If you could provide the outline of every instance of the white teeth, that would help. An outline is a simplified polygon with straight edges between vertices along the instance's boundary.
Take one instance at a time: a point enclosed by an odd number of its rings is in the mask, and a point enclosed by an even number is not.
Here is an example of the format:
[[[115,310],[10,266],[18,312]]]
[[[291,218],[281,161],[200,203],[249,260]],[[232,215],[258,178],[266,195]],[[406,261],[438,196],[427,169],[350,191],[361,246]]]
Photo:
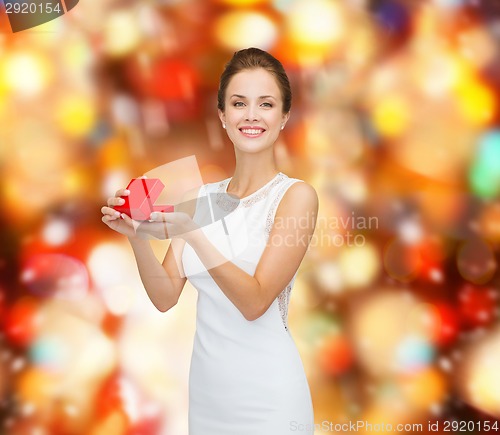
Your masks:
[[[242,129],[241,131],[245,134],[253,135],[257,135],[261,133],[264,130],[256,129]]]

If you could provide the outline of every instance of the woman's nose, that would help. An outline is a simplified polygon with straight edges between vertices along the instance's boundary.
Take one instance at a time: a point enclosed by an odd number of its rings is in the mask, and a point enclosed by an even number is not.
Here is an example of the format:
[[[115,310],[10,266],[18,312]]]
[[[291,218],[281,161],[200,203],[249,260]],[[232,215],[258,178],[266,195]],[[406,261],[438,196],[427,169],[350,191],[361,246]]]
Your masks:
[[[254,106],[250,104],[248,106],[247,104],[246,119],[246,120],[251,121],[257,120],[258,118],[258,112]]]

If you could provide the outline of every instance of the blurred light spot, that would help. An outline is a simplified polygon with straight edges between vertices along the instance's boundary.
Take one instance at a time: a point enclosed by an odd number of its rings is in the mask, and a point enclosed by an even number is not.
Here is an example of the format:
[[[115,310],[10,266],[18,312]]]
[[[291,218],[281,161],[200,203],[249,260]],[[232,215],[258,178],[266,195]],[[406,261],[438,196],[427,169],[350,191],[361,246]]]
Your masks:
[[[90,133],[96,121],[97,114],[93,99],[88,95],[68,93],[63,96],[56,104],[55,113],[56,121],[61,130],[70,136],[78,138]]]
[[[337,318],[324,312],[317,311],[310,314],[301,331],[301,335],[306,342],[315,347],[321,346],[325,337],[341,333],[341,327]]]
[[[445,400],[447,391],[447,383],[445,378],[441,372],[433,367],[431,367],[411,375],[407,375],[401,378],[400,385],[405,398],[409,403],[413,407],[417,410],[424,410],[428,411],[432,408],[438,405]]]
[[[406,243],[412,245],[417,243],[422,240],[423,234],[423,230],[419,222],[413,219],[406,219],[399,223],[398,228],[398,233],[401,240]]]
[[[12,361],[11,368],[12,372],[16,373],[23,369],[25,367],[26,367],[27,362],[26,362],[25,358],[21,357],[17,357]]]
[[[437,310],[433,305],[425,303],[420,303],[410,310],[407,319],[407,327],[411,329],[414,333],[415,340],[422,340],[427,342],[432,341],[435,337],[435,326],[437,322]]]
[[[423,369],[430,365],[434,358],[434,349],[428,341],[419,336],[406,336],[395,349],[395,358],[396,370],[403,373],[412,373]]]
[[[109,137],[101,143],[101,149],[98,157],[100,165],[106,170],[111,171],[117,168],[122,169],[130,164],[130,158],[128,146],[128,143],[124,135],[115,134],[115,135]]]
[[[451,372],[453,368],[453,364],[450,359],[450,358],[445,357],[441,357],[438,362],[440,368],[444,371],[448,373],[450,373]]]
[[[418,335],[421,327],[413,322],[408,322],[408,317],[418,305],[418,301],[410,294],[402,293],[395,289],[378,291],[374,294],[369,295],[358,302],[352,312],[352,332],[357,351],[358,360],[364,370],[375,376],[385,376],[396,373],[396,351],[400,344],[406,337]]]
[[[421,259],[420,254],[417,249],[402,242],[400,239],[394,238],[386,245],[384,252],[384,263],[387,273],[392,277],[402,281],[410,281],[416,277],[421,267]]]
[[[481,233],[484,239],[488,240],[491,242],[496,243],[500,242],[500,202],[496,202],[489,204],[485,204],[484,208],[481,211],[480,222],[479,224]]]
[[[297,0],[272,0],[272,4],[275,9],[283,13],[288,13],[293,5],[296,1]]]
[[[156,5],[152,4],[142,4],[138,7],[137,14],[138,26],[141,32],[145,38],[161,38],[165,39],[164,33],[167,26],[161,14],[161,9],[156,7]]]
[[[52,78],[53,72],[51,63],[44,57],[37,53],[18,51],[7,56],[4,62],[2,79],[12,91],[24,96],[35,96],[44,90],[48,85]]]
[[[61,340],[55,337],[44,336],[38,338],[30,347],[29,351],[30,359],[35,365],[43,369],[55,372],[59,371],[63,367],[67,364],[67,350]]]
[[[122,284],[127,282],[126,275],[127,268],[130,264],[130,255],[124,244],[112,243],[101,243],[92,250],[87,261],[89,271],[93,280],[98,287],[103,287]]]
[[[446,51],[437,49],[435,53],[424,56],[415,66],[414,73],[417,81],[426,94],[432,97],[446,97],[451,89],[459,79],[463,66],[464,62],[459,62],[461,61]]]
[[[339,187],[340,193],[345,199],[354,204],[359,204],[364,202],[368,196],[368,188],[365,180],[361,174],[352,172],[347,174],[342,178],[343,180]]]
[[[338,376],[348,371],[351,367],[354,360],[354,356],[350,340],[343,334],[335,333],[324,337],[322,343],[317,350],[317,357],[319,365],[323,372],[331,376]]]
[[[492,130],[485,133],[480,139],[477,153],[471,166],[469,174],[469,182],[474,193],[480,197],[489,198],[493,198],[500,194],[500,130]]]
[[[60,47],[61,55],[66,67],[73,72],[80,74],[87,71],[87,68],[90,67],[94,59],[92,49],[89,44],[87,39],[83,34],[75,32],[70,35],[67,35],[65,39],[65,43]]]
[[[118,316],[126,314],[131,309],[136,297],[136,290],[129,285],[125,284],[118,284],[116,285],[111,285],[103,287],[101,291],[106,306],[111,313]]]
[[[218,0],[218,2],[224,4],[237,7],[241,6],[242,7],[253,6],[267,3],[269,1],[267,0]]]
[[[114,243],[104,243],[95,247],[90,254],[87,262],[92,279],[98,288],[102,298],[108,310],[114,314],[119,315],[123,314],[129,311],[136,297],[136,288],[142,288],[143,286],[140,280],[134,258],[130,251],[126,249],[126,245]]]
[[[500,417],[500,372],[498,369],[498,362],[500,359],[500,329],[497,328],[490,332],[487,337],[483,339],[476,344],[472,344],[469,350],[465,370],[465,387],[461,386],[467,402],[483,411],[496,417]]]
[[[4,328],[6,336],[10,340],[17,345],[24,346],[28,345],[33,340],[40,322],[40,317],[38,314],[38,303],[32,296],[25,296],[16,300],[7,313],[4,320],[5,324]]]
[[[129,424],[128,419],[121,407],[115,406],[103,417],[97,421],[96,425],[94,426],[92,434],[95,435],[122,435],[126,433]]]
[[[79,408],[73,405],[69,404],[64,407],[64,412],[68,415],[72,417],[74,417],[78,415],[79,413]]]
[[[274,22],[264,14],[256,12],[240,11],[231,11],[221,16],[215,23],[215,37],[223,47],[233,50],[238,50],[250,46],[255,46],[264,49],[269,49],[274,43],[278,33]]]
[[[45,225],[42,231],[42,238],[48,245],[57,246],[61,245],[67,242],[72,235],[73,231],[71,226],[66,220],[60,219],[50,219]]]
[[[142,118],[144,122],[144,128],[147,134],[151,136],[159,136],[166,135],[169,131],[169,127],[170,129],[167,113],[164,105],[160,101],[148,100],[142,104]]]
[[[96,388],[102,381],[103,377],[116,367],[117,359],[115,342],[101,330],[101,324],[103,313],[103,307],[92,294],[77,303],[52,299],[45,302],[41,308],[41,314],[42,320],[37,330],[37,341],[41,340],[42,345],[35,354],[45,366],[43,371],[54,375],[53,384],[57,390],[58,398],[64,402],[87,407],[88,400],[94,400]],[[52,370],[46,369],[52,366]]]
[[[450,346],[457,338],[461,328],[461,320],[458,311],[454,305],[443,302],[435,303],[432,316],[433,318],[432,326],[433,332],[433,341],[440,346]]]
[[[408,102],[400,96],[394,96],[387,95],[375,104],[372,114],[372,121],[378,132],[382,135],[389,137],[395,137],[401,135],[408,127],[410,119]]]
[[[126,188],[131,178],[130,173],[126,170],[114,169],[116,170],[110,170],[105,173],[104,178],[101,189],[102,193],[105,198],[114,197],[117,191],[117,190]]]
[[[492,118],[496,109],[496,105],[495,96],[489,87],[487,87],[476,79],[469,79],[458,83],[454,91],[455,96],[457,100],[459,110],[466,121],[470,122],[471,124],[481,126],[487,124]]]
[[[141,36],[138,19],[137,15],[133,9],[114,10],[110,13],[105,25],[104,40],[104,49],[110,55],[119,57],[127,54],[135,49],[139,44],[141,40]]]
[[[327,292],[332,294],[336,294],[341,292],[343,288],[343,284],[342,275],[339,266],[335,263],[331,261],[325,261],[317,265],[315,269],[316,277],[319,286]]]
[[[57,378],[52,374],[42,369],[34,367],[30,367],[17,378],[17,384],[16,393],[24,403],[37,408],[54,399],[58,388]]]
[[[499,294],[497,290],[493,287],[482,286],[478,286],[470,284],[466,284],[458,290],[459,310],[461,317],[461,325],[466,328],[473,329],[477,331],[481,331],[480,327],[485,327],[492,324],[495,321],[499,314],[497,307]]]
[[[469,29],[462,32],[459,37],[461,51],[464,57],[470,61],[477,68],[482,68],[486,66],[495,59],[495,57],[499,52],[498,44],[496,44],[492,36],[487,30],[481,27],[476,27]]]
[[[461,276],[465,279],[476,284],[483,284],[489,281],[496,271],[497,265],[494,253],[490,245],[484,241],[478,238],[466,240],[459,248],[457,255],[457,266]]]
[[[124,127],[135,126],[139,123],[140,119],[140,113],[139,108],[135,100],[131,97],[125,94],[118,94],[113,98],[112,103],[112,110],[114,122],[119,126]]]
[[[343,282],[346,287],[355,288],[364,287],[372,283],[377,276],[380,270],[380,265],[379,254],[376,248],[370,243],[366,243],[362,246],[355,246],[345,247],[341,250],[339,258],[339,265]]]
[[[77,259],[64,254],[51,254],[37,254],[30,256],[23,266],[21,274],[21,280],[30,290],[34,294],[38,296],[55,296],[64,299],[77,300],[85,297],[88,290],[88,275],[85,266]]]
[[[435,4],[439,7],[444,9],[451,10],[456,9],[461,7],[465,4],[465,0],[433,0],[434,4]]]
[[[288,22],[288,29],[291,38],[299,47],[313,49],[320,49],[326,51],[332,48],[332,45],[340,39],[343,34],[343,19],[338,2],[323,0],[309,0],[306,2],[295,2],[287,16]]]

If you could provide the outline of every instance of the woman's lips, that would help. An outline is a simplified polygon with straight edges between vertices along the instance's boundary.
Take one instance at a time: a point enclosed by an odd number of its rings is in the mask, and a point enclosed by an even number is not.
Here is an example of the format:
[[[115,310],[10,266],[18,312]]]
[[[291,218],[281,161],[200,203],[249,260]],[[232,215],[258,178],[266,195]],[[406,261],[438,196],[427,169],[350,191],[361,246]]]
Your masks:
[[[248,127],[249,128],[246,127],[238,129],[242,132],[242,133],[244,136],[253,138],[258,137],[264,133],[265,131],[265,129],[253,127],[252,128]]]

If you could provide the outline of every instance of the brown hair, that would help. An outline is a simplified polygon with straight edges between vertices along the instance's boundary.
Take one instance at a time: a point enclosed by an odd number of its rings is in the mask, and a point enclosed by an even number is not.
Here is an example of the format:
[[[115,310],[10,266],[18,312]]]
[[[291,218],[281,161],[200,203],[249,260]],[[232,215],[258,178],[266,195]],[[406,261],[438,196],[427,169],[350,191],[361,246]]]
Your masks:
[[[232,58],[226,65],[220,79],[218,94],[218,107],[221,111],[225,111],[225,98],[226,90],[230,81],[233,76],[242,71],[252,69],[262,68],[275,76],[278,86],[280,90],[283,102],[283,113],[289,113],[291,106],[292,94],[288,77],[282,65],[277,59],[267,52],[257,48],[252,47],[235,52]]]

